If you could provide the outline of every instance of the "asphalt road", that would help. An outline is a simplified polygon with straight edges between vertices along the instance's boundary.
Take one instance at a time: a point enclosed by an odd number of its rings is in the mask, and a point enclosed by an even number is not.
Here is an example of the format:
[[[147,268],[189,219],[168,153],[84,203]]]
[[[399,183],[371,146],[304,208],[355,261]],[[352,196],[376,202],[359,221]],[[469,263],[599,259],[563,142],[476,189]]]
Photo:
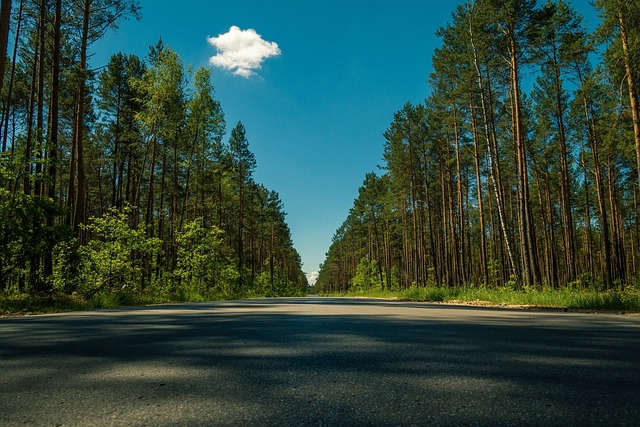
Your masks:
[[[299,299],[276,299],[176,305],[0,319],[0,425],[135,425],[164,426],[187,425],[312,425],[493,425],[640,425],[640,317],[439,305],[377,300],[306,297]]]

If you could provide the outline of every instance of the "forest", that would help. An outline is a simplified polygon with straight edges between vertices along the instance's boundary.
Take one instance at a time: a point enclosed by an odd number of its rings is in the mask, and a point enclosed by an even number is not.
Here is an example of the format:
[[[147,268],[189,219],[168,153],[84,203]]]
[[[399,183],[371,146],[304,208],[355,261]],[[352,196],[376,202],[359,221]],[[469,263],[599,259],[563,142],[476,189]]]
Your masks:
[[[112,56],[106,65],[96,70],[90,63],[91,46],[125,19],[139,19],[142,11],[136,0],[2,0],[0,23],[0,288],[4,297],[39,296],[50,298],[55,295],[92,299],[99,298],[121,302],[249,296],[297,295],[306,291],[306,282],[278,194],[252,179],[257,165],[243,123],[236,123],[228,135],[222,106],[216,99],[209,68],[193,70],[182,63],[180,56],[161,40],[151,46],[146,58],[120,52]]]
[[[346,219],[335,233],[316,286],[324,292],[470,286],[515,290],[573,288],[620,289],[639,286],[640,250],[640,1],[636,0],[597,0],[592,2],[600,19],[598,28],[589,32],[581,15],[565,0],[550,0],[540,5],[534,0],[478,0],[464,2],[455,8],[450,21],[436,31],[441,43],[432,56],[433,72],[428,76],[429,90],[422,104],[406,104],[396,112],[384,135],[383,163],[378,173],[367,173]]]

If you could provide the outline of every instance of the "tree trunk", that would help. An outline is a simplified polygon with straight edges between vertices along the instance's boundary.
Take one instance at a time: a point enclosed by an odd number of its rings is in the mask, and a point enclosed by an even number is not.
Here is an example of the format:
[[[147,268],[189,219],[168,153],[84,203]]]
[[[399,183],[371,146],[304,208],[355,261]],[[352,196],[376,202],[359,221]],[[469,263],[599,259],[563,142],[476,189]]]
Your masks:
[[[31,182],[32,172],[33,133],[34,108],[34,99],[36,98],[37,82],[37,73],[39,58],[39,44],[35,51],[33,60],[30,93],[28,100],[27,124],[25,150],[24,152],[25,156],[23,174],[23,193],[30,196],[32,192]]]
[[[6,55],[8,44],[8,39],[10,28],[10,22],[11,8],[12,4],[11,0],[1,0],[0,9],[0,93],[2,93],[4,76],[5,72],[7,55]]]
[[[616,192],[615,179],[616,172],[611,158],[609,158],[607,168],[607,181],[609,201],[609,206],[611,214],[610,220],[612,248],[612,272],[614,280],[621,279],[624,283],[626,270],[626,254],[624,248],[624,231],[622,223],[621,215],[619,210]]]
[[[598,141],[596,127],[591,116],[588,101],[584,92],[584,84],[583,87],[583,103],[587,124],[589,131],[589,137],[594,164],[594,173],[596,180],[596,190],[598,198],[598,204],[600,213],[602,233],[603,237],[605,270],[605,286],[610,289],[613,285],[613,279],[611,249],[611,243],[609,231],[609,224],[607,212],[605,204],[604,186],[602,180],[602,170],[599,158],[598,147],[599,143]]]
[[[271,225],[271,232],[269,260],[270,284],[270,294],[274,294],[274,254],[275,246],[274,248],[275,234],[275,224],[272,220]]]
[[[238,270],[240,274],[239,282],[241,287],[244,283],[243,284],[244,253],[244,243],[243,239],[244,225],[244,182],[244,178],[242,174],[241,174],[239,190],[239,204],[238,227],[237,254],[238,254]]]
[[[155,134],[155,125],[151,142],[151,151],[152,149],[150,164],[149,181],[149,185],[146,209],[145,218],[145,223],[149,236],[153,235],[152,225],[153,217],[155,182],[155,172],[157,153],[157,137]],[[141,189],[139,189],[137,193],[141,194]],[[138,184],[141,184],[142,179],[140,179]]]
[[[55,200],[56,176],[57,172],[58,150],[59,116],[59,92],[61,37],[61,4],[62,0],[56,0],[55,5],[54,34],[54,42],[52,60],[52,81],[51,90],[50,119],[49,146],[48,150],[49,156],[49,164],[48,173],[49,179],[48,196],[52,201]],[[45,254],[44,267],[44,273],[46,277],[50,277],[53,273],[53,255],[50,250]],[[49,229],[54,226],[55,216],[53,212],[49,211],[46,217],[46,225]]]
[[[583,172],[583,183],[585,194],[585,206],[583,222],[584,226],[584,250],[586,253],[586,258],[584,267],[592,276],[594,273],[593,244],[591,224],[592,224],[591,218],[589,181],[588,178],[588,171],[586,163],[586,154],[583,144],[581,151],[581,164]]]
[[[15,76],[15,66],[12,66],[9,80],[9,84],[6,96],[5,106],[0,124],[0,137],[2,140],[2,152],[7,151],[8,131],[9,118],[11,99],[12,99],[13,87]],[[11,63],[16,64],[21,31],[23,11],[23,4],[24,0],[21,0],[18,11],[17,23],[14,40],[12,59]],[[13,156],[14,147],[15,143],[12,143],[11,154]],[[4,77],[4,72],[1,76]]]
[[[623,52],[630,102],[632,114],[634,133],[635,148],[637,164],[638,182],[640,187],[640,109],[636,87],[636,77],[630,56],[627,30],[621,5],[618,10],[618,16]]]
[[[386,286],[387,290],[392,290],[392,268],[393,270],[392,261],[392,257],[390,244],[389,227],[389,222],[386,218],[383,230],[383,244],[384,248],[385,268],[385,272]]]
[[[162,158],[162,171],[160,180],[159,203],[157,221],[158,228],[157,233],[158,238],[163,242],[162,247],[166,250],[158,252],[158,268],[163,265],[163,256],[162,252],[168,253],[167,246],[173,243],[169,239],[165,239],[165,217],[164,213],[165,209],[164,205],[165,195],[167,164],[167,148],[163,143]]]
[[[425,166],[425,174],[423,182],[425,198],[425,205],[426,213],[425,218],[428,223],[429,245],[429,251],[433,266],[434,274],[433,280],[438,287],[442,282],[442,274],[441,267],[442,263],[439,262],[435,245],[436,237],[434,233],[433,212],[429,184],[427,177],[427,167],[428,163],[426,157],[427,151],[423,149],[423,163]]]
[[[497,205],[498,214],[498,218],[512,274],[517,276],[517,272],[506,227],[504,216],[503,200],[499,186],[499,170],[494,172],[493,161],[492,139],[491,136],[493,127],[490,130],[488,111],[485,99],[483,80],[478,61],[477,51],[474,42],[474,37],[472,28],[470,24],[469,30],[471,45],[472,46],[474,66],[476,71],[478,85],[481,103],[487,146],[487,153],[488,165]],[[497,161],[497,151],[495,154]],[[496,179],[496,172],[498,176]]]
[[[521,255],[523,270],[524,285],[533,286],[540,283],[540,273],[537,258],[536,240],[530,204],[528,172],[526,153],[525,140],[521,107],[521,100],[517,59],[518,51],[513,28],[508,30],[510,45],[510,73],[515,129],[516,158],[518,175],[518,190],[519,224],[521,247]]]
[[[36,196],[43,196],[42,183],[43,160],[44,124],[44,83],[45,69],[46,16],[47,0],[40,0],[40,13],[38,30],[39,32],[39,48],[40,54],[38,62],[37,108],[35,149],[36,155],[34,187],[34,192]]]
[[[402,246],[403,250],[402,263],[403,267],[402,272],[401,282],[403,288],[408,288],[410,284],[407,281],[409,277],[410,268],[408,268],[408,263],[411,255],[410,250],[408,234],[407,229],[408,229],[407,220],[406,194],[402,190],[401,194],[402,202]]]
[[[116,106],[116,121],[113,136],[114,145],[113,150],[111,186],[111,207],[119,207],[118,198],[118,187],[119,165],[119,159],[121,156],[120,140],[121,104],[120,90],[117,95]]]
[[[633,231],[631,234],[631,244],[632,266],[630,274],[631,277],[635,277],[638,273],[638,268],[636,251],[640,248],[640,212],[638,204],[638,191],[634,191],[634,203],[633,203],[635,214],[635,237]]]
[[[560,152],[561,180],[560,178],[561,201],[563,224],[563,243],[565,255],[566,273],[565,281],[568,282],[574,281],[577,275],[575,253],[575,236],[571,202],[570,184],[566,135],[564,121],[564,113],[562,105],[562,97],[563,91],[562,84],[560,80],[560,71],[556,63],[554,70],[554,80],[556,99],[556,111],[558,130],[559,130],[558,141]]]
[[[476,179],[478,209],[479,225],[479,240],[480,248],[479,248],[481,276],[485,285],[488,283],[488,275],[487,252],[485,234],[484,212],[483,201],[482,181],[480,163],[480,144],[475,113],[472,96],[470,99],[470,108],[472,131],[474,146],[474,152],[473,150]]]
[[[458,243],[456,250],[456,257],[458,261],[458,277],[462,284],[466,283],[468,279],[465,265],[469,264],[464,260],[465,246],[465,229],[463,195],[463,183],[461,170],[460,149],[460,139],[457,121],[457,109],[454,104],[453,110],[454,128],[454,141],[456,165],[456,200],[458,207],[457,215]]]
[[[75,213],[73,221],[73,228],[78,240],[79,245],[84,245],[84,234],[79,226],[85,222],[85,189],[86,183],[84,161],[84,125],[86,86],[87,70],[87,52],[89,32],[89,22],[93,0],[84,0],[83,18],[79,68],[79,79],[77,88],[76,109],[75,114],[73,138],[73,144],[76,149],[77,185],[75,203]]]

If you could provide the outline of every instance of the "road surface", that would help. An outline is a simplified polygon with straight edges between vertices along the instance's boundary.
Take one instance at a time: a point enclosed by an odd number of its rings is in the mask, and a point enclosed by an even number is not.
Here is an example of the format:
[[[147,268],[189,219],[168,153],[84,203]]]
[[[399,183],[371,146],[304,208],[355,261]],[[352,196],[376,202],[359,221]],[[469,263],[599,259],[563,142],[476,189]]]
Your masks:
[[[392,425],[640,425],[640,317],[457,306],[379,300],[306,297],[298,299],[270,299],[173,305],[0,319],[0,426],[45,425],[57,426],[120,425],[156,426],[201,425],[387,426]]]

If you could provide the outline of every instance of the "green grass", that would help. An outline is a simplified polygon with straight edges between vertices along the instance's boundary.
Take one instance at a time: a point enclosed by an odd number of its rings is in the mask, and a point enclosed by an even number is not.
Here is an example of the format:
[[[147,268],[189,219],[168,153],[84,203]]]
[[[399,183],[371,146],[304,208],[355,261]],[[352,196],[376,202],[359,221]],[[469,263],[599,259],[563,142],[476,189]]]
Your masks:
[[[111,293],[101,292],[90,298],[83,295],[67,295],[63,294],[47,295],[40,295],[16,294],[8,296],[0,296],[0,317],[7,316],[15,316],[76,311],[134,306],[179,302],[198,302],[228,299],[219,294],[209,294],[203,295],[196,292],[184,292],[164,295],[138,294],[124,291]]]
[[[141,306],[157,304],[213,301],[249,298],[269,297],[274,295],[253,292],[249,294],[227,294],[210,290],[182,289],[171,291],[161,287],[151,287],[143,292],[137,292],[122,290],[98,292],[94,295],[90,296],[79,294],[69,295],[61,293],[50,295],[36,295],[25,293],[0,294],[0,317],[28,315],[63,312],[114,308],[132,306]]]
[[[441,287],[412,288],[395,292],[387,291],[361,291],[338,295],[378,298],[394,298],[403,300],[433,302],[454,302],[508,306],[527,306],[545,308],[561,308],[589,310],[640,312],[640,289],[636,287],[628,287],[624,289],[603,291],[595,289],[578,289],[564,288],[556,289],[548,288],[528,290],[515,290],[503,288],[494,289],[468,286],[451,288]]]
[[[38,296],[23,294],[15,294],[8,296],[0,296],[0,316],[14,316],[35,314],[85,310],[92,308],[90,301],[83,297],[66,295]]]
[[[604,311],[640,312],[640,288],[631,286],[624,289],[603,291],[596,289],[577,289],[568,287],[557,289],[548,288],[528,290],[516,290],[504,288],[494,289],[468,286],[451,288],[441,287],[412,288],[400,291],[362,291],[332,295],[356,296],[375,298],[390,298],[413,301],[438,302],[455,302],[504,306],[524,306]],[[178,302],[196,302],[238,298],[247,296],[233,295],[222,295],[217,293],[203,294],[193,291],[170,294],[163,293],[149,294],[139,294],[123,291],[110,293],[99,293],[90,298],[80,295],[69,295],[61,294],[42,296],[19,294],[0,296],[0,316],[13,316],[133,306]]]

